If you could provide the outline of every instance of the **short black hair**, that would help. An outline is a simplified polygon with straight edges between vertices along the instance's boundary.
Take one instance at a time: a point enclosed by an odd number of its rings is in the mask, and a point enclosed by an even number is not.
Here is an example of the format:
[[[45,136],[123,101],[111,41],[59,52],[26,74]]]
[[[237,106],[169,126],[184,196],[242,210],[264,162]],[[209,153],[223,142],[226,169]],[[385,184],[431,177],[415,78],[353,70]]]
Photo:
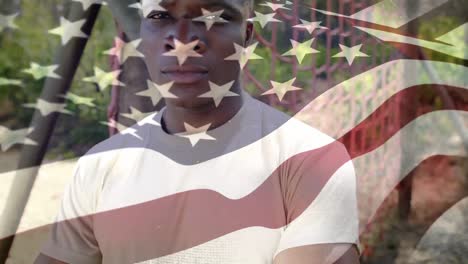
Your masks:
[[[248,4],[249,6],[249,11],[253,13],[254,7],[262,0],[242,0],[242,4]],[[137,0],[137,2],[141,3],[143,1],[141,0]]]

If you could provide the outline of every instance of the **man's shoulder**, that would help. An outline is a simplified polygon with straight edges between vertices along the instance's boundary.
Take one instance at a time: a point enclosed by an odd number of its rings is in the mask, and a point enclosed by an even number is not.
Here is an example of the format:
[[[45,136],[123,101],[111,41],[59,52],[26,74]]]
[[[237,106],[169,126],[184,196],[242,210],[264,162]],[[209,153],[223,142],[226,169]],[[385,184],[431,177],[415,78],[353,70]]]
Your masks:
[[[120,156],[127,154],[131,155],[133,151],[144,149],[148,142],[149,126],[143,125],[141,122],[121,130],[120,132],[106,139],[101,141],[93,146],[82,156],[80,158],[78,162],[80,164],[95,164],[97,165],[110,162]]]
[[[132,148],[139,148],[144,147],[147,142],[150,131],[149,130],[150,125],[148,125],[143,121],[147,120],[153,116],[148,116],[132,126],[121,129],[120,132],[98,143],[88,150],[86,154],[89,155],[109,152],[122,150]]]

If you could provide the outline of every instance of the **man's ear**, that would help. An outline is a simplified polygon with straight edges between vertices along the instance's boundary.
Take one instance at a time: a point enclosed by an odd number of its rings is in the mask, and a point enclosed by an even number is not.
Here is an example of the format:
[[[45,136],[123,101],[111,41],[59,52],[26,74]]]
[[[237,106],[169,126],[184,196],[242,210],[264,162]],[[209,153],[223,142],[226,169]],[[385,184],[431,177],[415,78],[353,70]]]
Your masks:
[[[246,28],[246,34],[244,46],[246,46],[250,45],[253,39],[254,29],[254,25],[252,21],[247,21]]]

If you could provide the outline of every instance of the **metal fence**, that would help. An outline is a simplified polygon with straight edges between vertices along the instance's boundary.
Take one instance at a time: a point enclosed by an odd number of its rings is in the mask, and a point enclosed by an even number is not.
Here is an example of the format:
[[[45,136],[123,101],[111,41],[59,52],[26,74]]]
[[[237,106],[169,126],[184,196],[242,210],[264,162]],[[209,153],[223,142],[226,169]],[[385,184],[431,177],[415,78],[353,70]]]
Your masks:
[[[284,23],[272,23],[265,29],[256,32],[256,38],[261,47],[266,47],[270,53],[269,68],[269,80],[288,80],[301,74],[306,74],[307,78],[302,78],[301,82],[302,91],[293,91],[287,94],[283,101],[279,101],[275,95],[259,96],[269,89],[269,81],[259,80],[255,74],[256,70],[250,62],[244,70],[244,87],[255,87],[249,90],[259,99],[272,106],[292,114],[300,112],[304,107],[323,93],[343,81],[347,78],[363,72],[400,56],[396,51],[388,54],[381,54],[379,44],[375,39],[355,30],[353,26],[359,26],[359,24],[350,25],[343,17],[326,16],[312,10],[308,12],[310,17],[304,18],[303,9],[318,8],[342,14],[352,14],[372,4],[370,0],[322,1],[295,1],[290,11],[277,10],[277,17]],[[367,122],[351,132],[340,138],[353,156],[368,152],[385,141],[386,135],[390,135],[399,129],[400,115],[400,100],[396,99],[392,104],[385,104],[370,116],[371,122]],[[372,80],[375,84],[375,89],[357,101],[355,96],[351,96],[352,90],[343,90],[331,101],[321,101],[320,104],[336,104],[352,109],[339,120],[323,123],[338,127],[360,116],[367,106],[372,105],[381,90],[388,89],[392,86],[401,85],[401,79],[395,78],[402,69],[390,69],[391,73],[379,71]],[[313,48],[320,49],[321,55],[312,55],[308,64],[299,64],[295,58],[282,56],[279,43],[289,38],[300,42],[305,38],[315,37]],[[349,46],[353,46],[363,43],[373,52],[369,59],[356,62],[351,67],[344,58],[331,58],[339,48],[338,43],[345,43]],[[379,215],[375,216],[376,221],[360,228],[366,230],[361,237],[362,246],[365,250],[364,255],[372,251],[372,245],[368,245],[368,237],[381,237],[385,235],[371,225],[378,223]],[[326,27],[317,29],[310,35],[302,29],[291,27],[301,23],[300,18],[306,19],[310,21],[322,21],[321,26]],[[388,167],[400,166],[399,162],[385,163],[369,161],[369,171],[384,173]],[[376,176],[370,173],[367,175],[360,175],[357,183],[364,186]],[[278,71],[278,67],[290,67],[291,76],[283,76],[283,71]],[[365,201],[360,201],[359,209],[367,216]],[[390,160],[390,157],[373,157],[377,160]],[[315,118],[328,118],[319,114]],[[335,130],[327,127],[327,132]],[[330,135],[338,138],[341,135]],[[372,197],[366,194],[361,197]],[[322,61],[317,61],[321,56]]]

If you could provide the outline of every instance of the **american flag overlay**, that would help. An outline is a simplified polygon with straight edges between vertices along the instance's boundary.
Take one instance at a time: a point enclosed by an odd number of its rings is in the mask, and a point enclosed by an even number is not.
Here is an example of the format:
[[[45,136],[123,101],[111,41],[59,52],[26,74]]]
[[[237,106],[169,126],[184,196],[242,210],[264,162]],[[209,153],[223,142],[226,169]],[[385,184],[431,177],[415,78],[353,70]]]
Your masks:
[[[227,264],[364,263],[468,263],[468,159],[468,4],[462,0],[278,0],[268,1],[246,0],[6,0],[0,2],[0,215],[0,263],[223,263]]]

